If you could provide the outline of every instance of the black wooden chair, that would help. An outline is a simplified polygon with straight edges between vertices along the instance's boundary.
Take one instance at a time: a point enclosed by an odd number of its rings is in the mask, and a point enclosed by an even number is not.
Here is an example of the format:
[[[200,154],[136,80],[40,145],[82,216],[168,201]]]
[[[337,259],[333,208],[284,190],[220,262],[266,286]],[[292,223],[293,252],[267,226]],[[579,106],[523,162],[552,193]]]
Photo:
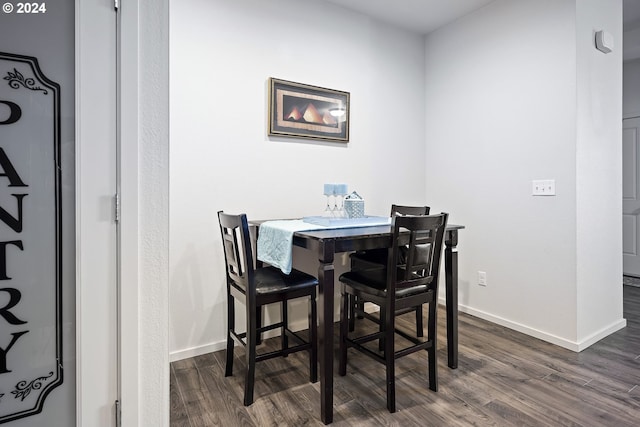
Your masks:
[[[375,249],[355,252],[350,255],[350,267],[351,271],[355,271],[376,268],[386,268],[388,253],[388,248]],[[390,216],[395,214],[406,215],[428,215],[430,211],[430,206],[412,206],[398,205],[392,204]],[[350,316],[349,330],[353,332],[355,325],[355,319],[365,317],[364,304],[355,297],[350,299],[350,307],[351,313],[355,313],[355,316]],[[416,321],[416,329],[418,336],[423,336],[423,331],[424,327],[423,322],[422,306],[421,305],[414,308],[408,307],[401,312],[395,314],[403,314],[410,311],[415,311]]]
[[[387,407],[390,412],[395,412],[395,359],[426,349],[428,356],[429,388],[437,392],[437,333],[436,329],[438,298],[438,278],[443,241],[448,214],[444,213],[438,215],[406,216],[393,215],[392,220],[392,246],[388,253],[386,269],[369,269],[347,272],[341,275],[340,342],[339,373],[346,376],[347,350],[351,346],[386,366]],[[380,306],[381,330],[361,336],[349,332],[349,300],[350,296],[356,296],[360,301],[373,303]],[[401,329],[396,326],[396,313],[404,308],[420,306],[428,303],[427,337],[418,337]],[[395,347],[395,333],[413,344],[397,351]],[[368,343],[377,340],[384,340],[384,347],[381,351]],[[402,256],[400,248],[406,245],[406,256]]]
[[[227,339],[225,376],[231,376],[233,372],[234,348],[234,340],[245,347],[247,371],[245,380],[244,405],[248,406],[253,403],[255,368],[256,362],[305,350],[309,351],[310,365],[310,382],[317,382],[317,321],[316,290],[318,283],[316,278],[295,269],[288,275],[271,266],[255,268],[249,229],[246,214],[230,215],[220,211],[218,215],[223,242],[226,264],[227,286]],[[297,333],[290,330],[288,325],[287,302],[291,299],[310,297],[309,320],[309,339],[305,340]],[[262,332],[281,328],[281,349],[257,355],[256,347]],[[260,312],[264,305],[281,302],[281,321],[267,326],[261,326]],[[246,332],[240,333],[236,332],[235,317],[235,299],[244,304],[246,311]],[[298,343],[289,348],[289,337]]]

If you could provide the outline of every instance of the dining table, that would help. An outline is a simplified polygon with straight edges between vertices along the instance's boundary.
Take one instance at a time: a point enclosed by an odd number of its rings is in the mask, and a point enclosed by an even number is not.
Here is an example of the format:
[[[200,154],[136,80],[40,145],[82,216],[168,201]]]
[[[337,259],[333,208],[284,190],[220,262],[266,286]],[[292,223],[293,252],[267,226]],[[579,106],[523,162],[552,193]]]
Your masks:
[[[380,248],[387,248],[391,246],[392,232],[390,224],[378,224],[368,226],[340,227],[336,228],[324,227],[319,229],[301,230],[293,232],[292,245],[314,252],[318,261],[317,276],[318,282],[318,352],[320,379],[320,416],[323,424],[333,423],[334,338],[335,284],[335,266],[336,254]],[[458,258],[457,247],[459,230],[464,229],[463,225],[448,224],[445,233],[444,263],[445,267],[445,295],[448,367],[455,370],[458,365]],[[249,221],[252,226],[259,228],[266,220]]]

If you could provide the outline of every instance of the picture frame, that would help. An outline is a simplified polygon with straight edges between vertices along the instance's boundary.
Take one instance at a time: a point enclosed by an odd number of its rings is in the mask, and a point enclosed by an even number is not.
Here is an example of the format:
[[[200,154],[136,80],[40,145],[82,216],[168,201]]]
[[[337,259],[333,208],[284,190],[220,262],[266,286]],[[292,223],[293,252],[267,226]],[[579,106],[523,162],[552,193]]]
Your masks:
[[[269,100],[268,135],[298,138],[306,138],[320,140],[340,142],[349,142],[350,93],[348,92],[284,80],[271,77],[269,81]]]

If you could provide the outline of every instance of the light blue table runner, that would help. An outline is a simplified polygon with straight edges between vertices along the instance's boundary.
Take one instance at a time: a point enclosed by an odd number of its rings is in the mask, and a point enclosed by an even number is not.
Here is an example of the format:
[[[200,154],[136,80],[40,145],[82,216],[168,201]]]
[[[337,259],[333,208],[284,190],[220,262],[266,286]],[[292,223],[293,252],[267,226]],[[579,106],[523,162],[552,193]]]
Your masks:
[[[332,219],[328,221],[318,219],[319,217],[309,217],[304,219],[290,220],[282,220],[266,221],[260,225],[257,244],[257,259],[278,268],[285,274],[289,274],[292,269],[292,250],[293,236],[295,232],[329,229],[363,227],[390,224],[390,217],[367,217],[359,219],[354,218],[350,219]]]

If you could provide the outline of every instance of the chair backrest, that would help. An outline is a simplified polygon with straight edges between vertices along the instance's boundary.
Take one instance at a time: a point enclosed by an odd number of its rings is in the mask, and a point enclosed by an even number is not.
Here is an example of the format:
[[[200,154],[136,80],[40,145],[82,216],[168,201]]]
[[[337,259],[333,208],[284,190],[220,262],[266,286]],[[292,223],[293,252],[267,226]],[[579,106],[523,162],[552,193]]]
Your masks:
[[[224,251],[228,284],[237,288],[243,292],[250,294],[255,294],[255,284],[253,279],[254,267],[252,249],[248,224],[246,214],[234,215],[226,214],[222,211],[218,211],[218,216]]]
[[[391,208],[391,212],[390,216],[394,216],[394,214],[407,215],[428,215],[430,211],[430,206],[409,206],[397,205],[393,204]]]
[[[399,205],[393,204],[391,208],[391,217],[398,215],[428,215],[430,212],[430,206],[413,206]],[[402,247],[400,250],[400,262],[403,263],[407,252],[406,247]]]
[[[392,248],[389,252],[387,271],[388,276],[387,280],[392,286],[390,294],[395,294],[396,289],[425,285],[432,289],[437,289],[437,283],[445,231],[448,218],[447,212],[436,215],[393,215],[392,220],[392,227],[393,235]]]

